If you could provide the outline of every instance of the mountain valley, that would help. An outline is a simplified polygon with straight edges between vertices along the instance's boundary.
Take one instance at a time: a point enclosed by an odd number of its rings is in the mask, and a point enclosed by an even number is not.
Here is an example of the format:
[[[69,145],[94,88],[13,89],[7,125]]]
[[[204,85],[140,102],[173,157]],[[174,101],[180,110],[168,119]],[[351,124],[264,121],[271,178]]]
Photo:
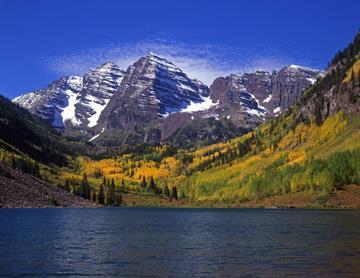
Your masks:
[[[348,47],[337,53],[324,72],[294,65],[272,72],[258,71],[241,75],[233,74],[215,79],[210,88],[197,80],[189,78],[183,71],[167,60],[151,53],[137,61],[124,72],[113,63],[108,62],[80,76],[64,77],[50,84],[48,88],[26,94],[11,101],[1,97],[0,107],[1,153],[0,159],[5,167],[16,169],[77,195],[104,205],[145,205],[202,206],[214,204],[221,206],[256,206],[277,205],[295,207],[357,206],[358,191],[357,186],[360,182],[359,154],[360,126],[360,88],[359,83],[360,33]],[[350,194],[354,194],[355,201],[338,201],[342,198],[350,199]]]

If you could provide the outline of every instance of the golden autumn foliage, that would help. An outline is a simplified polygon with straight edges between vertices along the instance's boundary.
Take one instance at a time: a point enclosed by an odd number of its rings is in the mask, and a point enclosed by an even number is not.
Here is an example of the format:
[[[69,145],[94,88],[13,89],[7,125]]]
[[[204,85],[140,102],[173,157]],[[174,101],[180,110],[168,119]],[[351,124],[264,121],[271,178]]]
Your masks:
[[[353,78],[360,78],[360,58],[358,58],[356,62],[347,70],[346,75],[346,76],[342,82],[342,83],[346,83],[350,81]]]
[[[256,155],[252,155],[243,159],[239,159],[229,164],[213,168],[207,171],[199,172],[191,178],[191,193],[193,198],[203,200],[228,200],[230,201],[256,198],[261,190],[258,188],[254,188],[254,178],[269,172],[269,168],[282,158],[283,162],[275,169],[286,172],[314,159],[322,159],[328,157],[337,151],[351,150],[359,147],[360,133],[360,116],[349,119],[341,112],[328,119],[321,126],[300,124],[294,130],[287,133],[279,142],[276,150],[267,147]],[[310,190],[321,188],[328,191],[327,184],[331,184],[334,178],[329,172],[325,170],[313,179],[310,179],[307,171],[292,175],[293,179],[289,181],[288,185],[282,188],[280,179],[278,188],[274,189],[273,193],[278,194],[301,191],[309,189]],[[267,132],[269,124],[263,128],[263,134],[264,138],[271,137]],[[266,187],[268,184],[262,184],[257,187]],[[271,194],[269,191],[263,194]]]
[[[188,197],[194,200],[204,201],[241,202],[245,200],[258,199],[275,195],[290,194],[306,190],[313,191],[332,192],[338,183],[338,178],[326,164],[326,160],[334,153],[358,149],[360,140],[360,115],[349,119],[342,111],[325,120],[322,125],[300,123],[292,129],[288,128],[293,120],[293,115],[284,115],[280,121],[267,123],[259,127],[256,131],[228,141],[192,150],[177,150],[173,152],[169,146],[148,147],[140,153],[129,152],[110,158],[97,160],[86,157],[78,157],[66,167],[55,169],[41,164],[40,171],[43,177],[55,184],[61,185],[68,181],[72,184],[79,184],[85,174],[91,187],[98,190],[104,179],[108,181],[113,180],[116,188],[123,188],[129,191],[145,191],[141,186],[144,178],[148,187],[152,179],[159,189],[176,187],[179,195]],[[10,164],[13,153],[2,151],[0,155],[2,160]]]
[[[293,129],[286,128],[293,120],[292,115],[284,115],[282,121],[276,124],[268,123],[260,126],[256,132],[251,132],[242,137],[190,151],[179,150],[173,155],[167,155],[169,146],[162,146],[150,148],[145,153],[137,155],[126,153],[117,157],[99,160],[95,160],[85,157],[79,157],[77,163],[79,167],[76,172],[64,168],[60,176],[60,180],[69,179],[79,181],[83,174],[87,175],[90,184],[94,186],[100,185],[104,178],[108,180],[114,179],[117,188],[123,184],[129,190],[141,190],[140,186],[144,177],[148,184],[152,177],[156,184],[160,188],[176,186],[181,194],[195,200],[205,200],[235,202],[275,195],[287,194],[307,190],[322,190],[328,192],[333,188],[328,184],[334,184],[335,177],[328,168],[321,169],[315,175],[308,165],[319,159],[325,159],[333,153],[346,150],[358,149],[360,137],[360,116],[349,119],[344,113],[340,112],[325,121],[321,126],[314,124],[299,124]]]

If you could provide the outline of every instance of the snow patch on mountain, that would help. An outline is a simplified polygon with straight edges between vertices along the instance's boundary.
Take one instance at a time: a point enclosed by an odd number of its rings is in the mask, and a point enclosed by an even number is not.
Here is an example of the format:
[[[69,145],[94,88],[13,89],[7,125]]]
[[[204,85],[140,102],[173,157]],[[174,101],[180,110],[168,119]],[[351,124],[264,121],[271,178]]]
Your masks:
[[[311,82],[311,84],[313,84],[317,81],[316,80],[315,78],[306,78],[307,80]]]
[[[91,110],[95,112],[93,115],[88,118],[88,127],[90,128],[96,126],[102,111],[103,111],[110,99],[106,99],[102,101],[102,104],[99,99],[93,96],[87,96],[87,98],[89,101],[88,105],[87,103],[86,105],[91,108]]]
[[[124,73],[118,66],[111,62],[107,62],[85,73],[83,77],[77,75],[64,77],[50,84],[47,88],[25,94],[14,99],[13,102],[17,103],[31,112],[45,119],[55,127],[64,130],[71,126],[79,128],[81,132],[96,125],[101,113],[106,106],[112,96],[117,90],[122,80]]]
[[[267,98],[263,100],[263,103],[267,103],[272,99],[272,95],[270,94]]]
[[[263,106],[261,106],[259,100],[252,94],[248,92],[247,93],[256,101],[258,108],[258,110],[261,111],[259,112],[263,114],[268,110]]]
[[[67,106],[63,107],[61,114],[61,121],[64,125],[65,123],[68,119],[71,123],[71,124],[75,126],[78,126],[82,123],[76,117],[76,104],[78,103],[78,99],[79,93],[75,92],[70,89],[68,89],[64,92],[66,93],[67,101]],[[59,122],[59,119],[56,121]]]
[[[259,117],[263,117],[265,116],[264,113],[256,109],[247,109],[245,112],[251,115],[257,116]]]
[[[219,101],[218,101],[214,103],[210,97],[202,97],[203,102],[193,102],[191,101],[189,105],[185,108],[180,110],[179,112],[185,113],[189,113],[207,110],[211,108],[212,107],[217,106],[219,103]]]
[[[87,141],[90,142],[91,142],[100,136],[105,130],[105,128],[103,128],[100,133],[99,133],[94,136],[89,140]]]
[[[281,110],[281,107],[278,107],[274,109],[273,112],[274,114],[278,114]]]

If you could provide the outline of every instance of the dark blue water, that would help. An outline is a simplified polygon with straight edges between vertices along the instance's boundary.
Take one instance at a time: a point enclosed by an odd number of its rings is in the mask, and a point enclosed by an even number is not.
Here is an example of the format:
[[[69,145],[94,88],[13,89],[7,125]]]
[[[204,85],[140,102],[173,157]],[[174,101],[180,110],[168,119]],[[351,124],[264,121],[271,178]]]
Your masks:
[[[14,275],[47,276],[57,275],[64,276],[98,275],[113,276],[183,277],[196,276],[210,277],[245,276],[356,276],[360,276],[360,211],[331,210],[275,210],[241,209],[158,209],[119,208],[115,209],[0,209],[0,274],[4,276]]]

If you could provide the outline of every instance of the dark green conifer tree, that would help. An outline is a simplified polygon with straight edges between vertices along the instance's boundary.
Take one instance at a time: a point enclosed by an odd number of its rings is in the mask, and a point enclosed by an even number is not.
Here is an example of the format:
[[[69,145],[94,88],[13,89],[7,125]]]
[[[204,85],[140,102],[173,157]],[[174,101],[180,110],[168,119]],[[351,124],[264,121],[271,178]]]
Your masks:
[[[86,173],[85,175],[84,173],[83,178],[80,185],[80,193],[79,191],[81,198],[82,196],[85,200],[86,199],[90,200],[90,188],[87,178]]]
[[[109,180],[108,182],[106,194],[106,205],[114,205],[116,202],[115,186],[114,179],[111,179],[111,183]]]
[[[156,185],[152,176],[150,180],[149,187],[150,191],[153,191],[151,192],[156,193]]]
[[[125,191],[125,183],[124,179],[122,179],[121,184],[121,189],[124,193]]]
[[[144,176],[140,185],[141,187],[141,188],[145,189],[147,185],[147,183],[145,177],[146,176]]]
[[[104,205],[105,203],[105,197],[104,192],[103,185],[100,185],[98,196],[98,203]]]
[[[32,171],[31,175],[32,173],[33,176],[41,178],[40,172],[40,168],[38,163],[36,161],[33,163]]]
[[[92,189],[90,193],[91,197],[91,201],[94,202],[98,201],[96,199],[96,194],[94,189]]]
[[[70,192],[70,183],[69,179],[66,179],[65,181],[64,190],[66,190],[66,191]]]
[[[115,194],[115,201],[114,205],[119,206],[122,204],[122,195],[121,190],[118,190]]]
[[[178,200],[178,198],[177,189],[175,185],[174,187],[172,187],[171,193],[171,197],[176,200]]]
[[[133,167],[130,171],[130,175],[129,173],[130,177],[132,177],[134,176],[134,170]]]
[[[165,184],[164,191],[164,195],[169,198],[171,198],[169,188],[167,184]]]

